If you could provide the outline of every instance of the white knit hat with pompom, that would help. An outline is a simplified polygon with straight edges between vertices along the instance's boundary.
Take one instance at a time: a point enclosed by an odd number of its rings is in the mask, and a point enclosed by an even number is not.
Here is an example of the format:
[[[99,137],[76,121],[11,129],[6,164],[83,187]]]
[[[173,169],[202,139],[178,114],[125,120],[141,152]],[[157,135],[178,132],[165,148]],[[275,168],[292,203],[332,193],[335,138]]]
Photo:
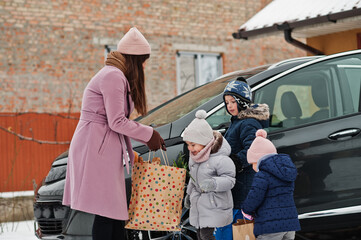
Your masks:
[[[256,138],[255,138],[247,152],[247,159],[248,163],[252,164],[253,163],[257,163],[260,158],[266,155],[274,153],[278,153],[275,147],[271,141],[267,139],[267,133],[264,129],[259,129],[256,133]]]
[[[211,127],[205,119],[207,115],[206,111],[202,110],[198,110],[195,115],[196,117],[188,126],[184,131],[183,134],[183,141],[187,141],[195,143],[206,146],[212,139],[213,141],[213,131]]]

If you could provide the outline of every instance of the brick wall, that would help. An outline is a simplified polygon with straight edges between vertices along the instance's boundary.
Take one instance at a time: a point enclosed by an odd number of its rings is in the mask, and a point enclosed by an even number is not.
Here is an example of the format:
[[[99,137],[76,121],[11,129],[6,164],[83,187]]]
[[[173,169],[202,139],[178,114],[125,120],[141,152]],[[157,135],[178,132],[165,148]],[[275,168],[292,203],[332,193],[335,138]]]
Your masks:
[[[152,50],[151,58],[146,68],[147,93],[150,107],[154,107],[176,95],[176,51],[183,50],[196,51],[202,49],[223,53],[223,73],[285,59],[290,57],[306,55],[305,53],[288,44],[280,37],[242,41],[233,39],[231,35],[238,27],[266,5],[270,0],[247,1],[243,0],[211,1],[206,0],[190,1],[173,0],[161,1],[124,1],[96,0],[79,1],[75,0],[54,1],[36,0],[1,0],[0,5],[0,85],[2,96],[0,100],[0,112],[21,112],[25,111],[48,112],[78,112],[81,105],[82,91],[92,76],[104,65],[104,45],[115,45],[127,30],[132,26],[137,26],[151,44]]]
[[[92,0],[0,0],[0,9],[0,166],[1,171],[0,191],[32,190],[33,179],[37,184],[46,175],[54,158],[66,149],[69,145],[42,144],[32,141],[22,140],[3,129],[10,129],[21,135],[49,141],[57,140],[70,141],[77,122],[50,116],[46,113],[60,113],[64,115],[79,115],[83,89],[94,74],[104,65],[105,45],[115,46],[130,27],[135,26],[145,35],[152,47],[151,57],[146,67],[146,83],[149,108],[154,107],[175,96],[177,91],[176,72],[176,51],[210,52],[221,53],[223,58],[223,73],[307,54],[286,43],[282,37],[263,38],[250,41],[232,39],[232,34],[241,25],[272,0],[234,0],[212,1],[207,0],[189,1],[178,0],[128,1]],[[36,112],[44,115],[29,114],[16,115],[22,112]]]

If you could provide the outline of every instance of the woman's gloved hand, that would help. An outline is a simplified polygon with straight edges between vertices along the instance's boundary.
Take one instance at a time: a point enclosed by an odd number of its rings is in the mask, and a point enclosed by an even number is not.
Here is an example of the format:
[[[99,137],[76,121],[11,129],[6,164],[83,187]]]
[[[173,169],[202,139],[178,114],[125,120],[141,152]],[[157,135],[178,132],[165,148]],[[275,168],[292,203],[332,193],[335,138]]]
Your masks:
[[[216,189],[216,183],[214,179],[207,179],[202,182],[201,182],[199,186],[203,193],[204,192],[208,192],[215,191]]]
[[[148,148],[152,151],[155,151],[161,148],[165,151],[166,151],[166,149],[165,144],[163,139],[157,131],[153,129],[153,133],[150,139],[147,143]]]
[[[184,200],[184,207],[188,209],[190,208],[190,196],[191,195],[187,194]]]

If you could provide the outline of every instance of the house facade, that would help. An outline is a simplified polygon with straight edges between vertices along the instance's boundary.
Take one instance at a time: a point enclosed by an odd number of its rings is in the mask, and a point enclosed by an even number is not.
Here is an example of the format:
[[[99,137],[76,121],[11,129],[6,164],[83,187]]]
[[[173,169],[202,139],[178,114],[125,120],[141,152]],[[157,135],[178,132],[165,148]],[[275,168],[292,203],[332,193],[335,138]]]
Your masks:
[[[77,120],[72,118],[79,116],[83,90],[93,75],[102,68],[107,53],[114,49],[120,39],[131,27],[136,26],[148,40],[152,49],[151,57],[145,69],[147,98],[150,109],[193,87],[212,80],[219,75],[233,71],[300,56],[306,55],[305,51],[284,43],[283,38],[278,36],[252,41],[240,41],[233,39],[232,33],[238,26],[266,6],[271,0],[249,1],[245,0],[209,1],[205,0],[195,1],[170,0],[162,1],[119,1],[99,0],[79,1],[73,0],[57,1],[5,0],[0,2],[0,87],[2,96],[0,100],[0,163],[0,192],[29,189],[33,189],[32,182],[38,183],[46,174],[53,159],[59,154],[68,148]],[[36,166],[26,173],[29,165]],[[20,184],[17,179],[25,177]],[[67,118],[68,126],[63,120]],[[21,166],[25,163],[25,171]],[[31,112],[35,114],[25,116]]]
[[[357,49],[361,49],[361,28],[357,28],[355,29],[349,30],[333,33],[307,38],[307,44],[317,49],[319,49],[327,55],[335,53],[353,50]],[[360,27],[361,25],[361,19],[360,21]]]

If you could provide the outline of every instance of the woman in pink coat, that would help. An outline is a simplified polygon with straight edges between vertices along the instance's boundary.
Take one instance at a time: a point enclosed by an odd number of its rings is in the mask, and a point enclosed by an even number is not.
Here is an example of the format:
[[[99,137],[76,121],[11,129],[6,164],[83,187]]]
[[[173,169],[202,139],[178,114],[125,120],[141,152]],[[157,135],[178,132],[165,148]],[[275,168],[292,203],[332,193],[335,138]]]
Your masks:
[[[131,28],[118,43],[117,50],[108,54],[105,65],[91,80],[84,91],[80,119],[70,144],[66,180],[63,198],[63,204],[77,210],[94,214],[93,235],[94,240],[100,239],[104,240],[111,239],[125,239],[124,220],[128,220],[128,212],[124,172],[124,163],[129,173],[129,159],[132,164],[134,157],[130,138],[147,144],[150,150],[165,149],[164,142],[157,131],[152,128],[130,120],[129,116],[134,108],[142,115],[147,113],[144,78],[144,65],[150,54],[150,44],[136,28]]]

